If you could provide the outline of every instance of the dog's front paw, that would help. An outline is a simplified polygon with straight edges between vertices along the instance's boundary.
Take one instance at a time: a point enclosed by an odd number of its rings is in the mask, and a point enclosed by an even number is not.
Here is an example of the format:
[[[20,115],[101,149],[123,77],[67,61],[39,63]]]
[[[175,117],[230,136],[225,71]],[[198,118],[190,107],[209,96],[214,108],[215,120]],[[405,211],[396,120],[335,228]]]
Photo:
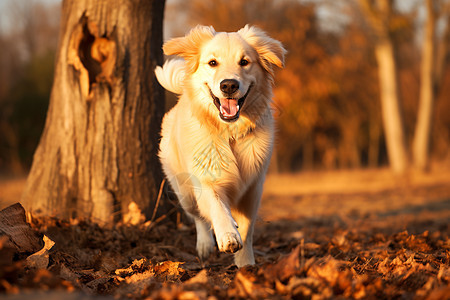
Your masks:
[[[242,247],[242,241],[240,236],[239,233],[227,232],[226,232],[219,237],[216,237],[219,250],[219,251],[227,253],[234,253],[241,249]]]

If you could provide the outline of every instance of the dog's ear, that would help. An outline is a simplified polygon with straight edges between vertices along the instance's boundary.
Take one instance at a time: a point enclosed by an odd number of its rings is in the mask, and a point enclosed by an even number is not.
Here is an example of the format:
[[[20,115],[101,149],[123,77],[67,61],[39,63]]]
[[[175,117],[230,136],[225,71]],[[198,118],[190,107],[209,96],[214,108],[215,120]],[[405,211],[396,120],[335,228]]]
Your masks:
[[[265,32],[258,28],[254,26],[247,25],[238,31],[242,38],[248,42],[257,52],[260,58],[261,64],[269,73],[273,75],[273,65],[277,66],[281,68],[284,67],[284,58],[287,51],[284,48],[282,44],[278,41],[269,37]]]
[[[168,41],[163,45],[164,54],[169,55],[176,55],[184,58],[186,62],[187,71],[191,73],[195,72],[198,66],[198,58],[201,46],[207,41],[213,38],[216,33],[212,26],[204,26],[198,25],[192,29],[185,37],[175,38]]]

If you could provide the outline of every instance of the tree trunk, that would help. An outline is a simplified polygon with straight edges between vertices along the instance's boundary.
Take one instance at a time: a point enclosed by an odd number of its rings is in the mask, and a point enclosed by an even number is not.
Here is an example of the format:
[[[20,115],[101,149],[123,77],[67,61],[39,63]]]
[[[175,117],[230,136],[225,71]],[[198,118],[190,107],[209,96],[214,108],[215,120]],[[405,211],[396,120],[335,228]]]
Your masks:
[[[378,65],[382,112],[383,125],[385,136],[390,166],[394,172],[399,174],[405,172],[408,166],[409,162],[401,105],[399,90],[399,85],[394,47],[389,27],[392,10],[393,1],[387,0],[378,0],[374,1],[368,0],[359,0],[361,6],[375,34],[375,54]]]
[[[413,142],[413,159],[414,167],[422,171],[426,171],[429,166],[429,152],[432,120],[436,82],[434,65],[435,51],[435,30],[436,18],[433,0],[426,0],[427,12],[427,22],[426,22],[421,65],[421,77],[420,96],[418,114]]]
[[[401,173],[405,172],[408,165],[408,158],[402,113],[401,105],[398,88],[398,82],[397,69],[392,41],[388,39],[382,39],[376,43],[375,50],[379,75],[383,124],[390,166],[395,173]]]
[[[162,27],[164,0],[64,0],[62,8],[61,27],[53,88],[45,128],[35,155],[22,200],[28,210],[35,214],[53,215],[63,218],[77,217],[105,224],[122,219],[131,212],[140,212],[144,215],[151,216],[163,176],[157,155],[161,119],[164,113],[164,92],[156,82],[153,70],[155,66],[162,63]]]
[[[380,150],[379,152],[380,147],[381,127],[381,123],[380,125],[379,119],[372,115],[370,116],[369,117],[369,135],[368,158],[368,165],[370,168],[374,168],[378,167],[379,162]]]

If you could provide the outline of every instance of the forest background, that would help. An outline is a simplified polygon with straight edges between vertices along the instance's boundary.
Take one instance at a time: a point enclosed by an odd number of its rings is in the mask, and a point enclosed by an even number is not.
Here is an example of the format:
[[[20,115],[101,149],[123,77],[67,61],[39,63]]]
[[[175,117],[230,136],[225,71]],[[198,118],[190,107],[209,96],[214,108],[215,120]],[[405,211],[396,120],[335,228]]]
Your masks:
[[[284,44],[288,51],[285,69],[279,71],[276,77],[273,106],[278,128],[275,154],[273,158],[271,172],[294,172],[304,170],[322,170],[384,167],[389,164],[382,119],[382,108],[380,102],[380,85],[375,50],[377,37],[369,18],[358,1],[297,1],[293,0],[275,1],[260,0],[248,1],[185,1],[169,0],[166,5],[165,22],[165,38],[183,35],[195,24],[211,24],[219,31],[234,31],[249,23],[259,26]],[[25,174],[29,168],[44,125],[52,83],[60,13],[60,2],[55,0],[13,1],[1,0],[0,9],[0,174]],[[421,68],[427,12],[425,1],[393,1],[387,26],[394,46],[398,74],[399,94],[408,161],[412,165],[412,149],[418,113],[421,84]],[[450,165],[450,102],[449,98],[450,74],[447,66],[449,31],[448,21],[450,15],[447,1],[434,1],[435,27],[434,33],[436,66],[429,156],[432,165]],[[168,101],[167,110],[177,99],[172,95]]]

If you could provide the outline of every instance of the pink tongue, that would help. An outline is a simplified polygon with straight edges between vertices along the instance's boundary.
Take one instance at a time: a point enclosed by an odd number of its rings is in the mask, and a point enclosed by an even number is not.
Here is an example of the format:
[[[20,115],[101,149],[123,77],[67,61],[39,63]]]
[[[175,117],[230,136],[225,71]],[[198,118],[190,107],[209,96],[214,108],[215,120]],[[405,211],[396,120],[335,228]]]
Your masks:
[[[221,107],[220,110],[223,116],[227,117],[231,117],[235,116],[238,112],[238,101],[235,99],[220,99],[220,103]]]

